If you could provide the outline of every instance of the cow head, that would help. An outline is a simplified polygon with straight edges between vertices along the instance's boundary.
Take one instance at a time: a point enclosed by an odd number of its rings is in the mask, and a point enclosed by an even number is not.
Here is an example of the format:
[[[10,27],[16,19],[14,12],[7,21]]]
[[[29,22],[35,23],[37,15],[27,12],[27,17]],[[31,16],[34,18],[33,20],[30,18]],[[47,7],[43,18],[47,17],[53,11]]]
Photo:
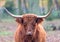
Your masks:
[[[22,25],[24,30],[25,30],[25,35],[31,37],[29,36],[34,36],[32,35],[36,32],[37,28],[36,30],[37,25],[43,21],[43,18],[39,18],[35,15],[31,14],[26,14],[21,17],[16,19],[17,22]]]

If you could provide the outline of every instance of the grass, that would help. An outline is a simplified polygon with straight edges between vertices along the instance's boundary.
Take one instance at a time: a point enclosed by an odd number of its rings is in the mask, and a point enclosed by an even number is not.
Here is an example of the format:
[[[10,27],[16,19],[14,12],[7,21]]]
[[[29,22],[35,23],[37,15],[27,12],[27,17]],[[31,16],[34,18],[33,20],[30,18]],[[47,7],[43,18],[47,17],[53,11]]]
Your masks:
[[[13,22],[14,22],[15,19],[1,19],[2,22],[10,22],[8,23]]]
[[[52,34],[56,32],[57,31],[49,31],[46,33],[51,34]]]
[[[1,33],[0,31],[0,36],[8,36],[6,35],[10,36],[14,34],[13,33],[9,31],[2,31]]]

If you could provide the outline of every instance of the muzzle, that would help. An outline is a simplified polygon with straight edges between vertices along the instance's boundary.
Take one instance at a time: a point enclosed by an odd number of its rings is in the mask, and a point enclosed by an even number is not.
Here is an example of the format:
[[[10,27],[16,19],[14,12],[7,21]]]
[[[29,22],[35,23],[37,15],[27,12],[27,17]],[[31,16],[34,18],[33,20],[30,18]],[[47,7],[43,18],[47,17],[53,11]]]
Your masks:
[[[28,32],[27,31],[26,36],[32,36],[32,32]]]

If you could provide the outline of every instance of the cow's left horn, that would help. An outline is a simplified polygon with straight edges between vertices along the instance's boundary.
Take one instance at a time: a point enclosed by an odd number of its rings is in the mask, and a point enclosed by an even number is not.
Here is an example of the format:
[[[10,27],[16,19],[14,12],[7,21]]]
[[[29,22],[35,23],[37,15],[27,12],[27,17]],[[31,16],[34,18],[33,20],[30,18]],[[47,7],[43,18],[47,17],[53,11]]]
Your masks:
[[[15,18],[18,18],[23,16],[21,15],[14,15],[10,12],[4,7],[3,7],[9,15]]]
[[[53,4],[50,9],[46,15],[42,16],[38,16],[38,18],[44,18],[48,17],[51,13],[53,8]]]

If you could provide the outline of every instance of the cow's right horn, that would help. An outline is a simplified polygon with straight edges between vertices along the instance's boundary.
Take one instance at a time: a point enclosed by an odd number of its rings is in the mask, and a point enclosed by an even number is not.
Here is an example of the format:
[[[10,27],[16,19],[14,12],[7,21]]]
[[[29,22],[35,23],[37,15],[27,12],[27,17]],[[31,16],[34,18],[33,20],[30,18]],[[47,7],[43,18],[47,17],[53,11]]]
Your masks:
[[[14,15],[10,12],[4,7],[3,7],[9,15],[15,18],[18,18],[23,16],[21,15]]]

